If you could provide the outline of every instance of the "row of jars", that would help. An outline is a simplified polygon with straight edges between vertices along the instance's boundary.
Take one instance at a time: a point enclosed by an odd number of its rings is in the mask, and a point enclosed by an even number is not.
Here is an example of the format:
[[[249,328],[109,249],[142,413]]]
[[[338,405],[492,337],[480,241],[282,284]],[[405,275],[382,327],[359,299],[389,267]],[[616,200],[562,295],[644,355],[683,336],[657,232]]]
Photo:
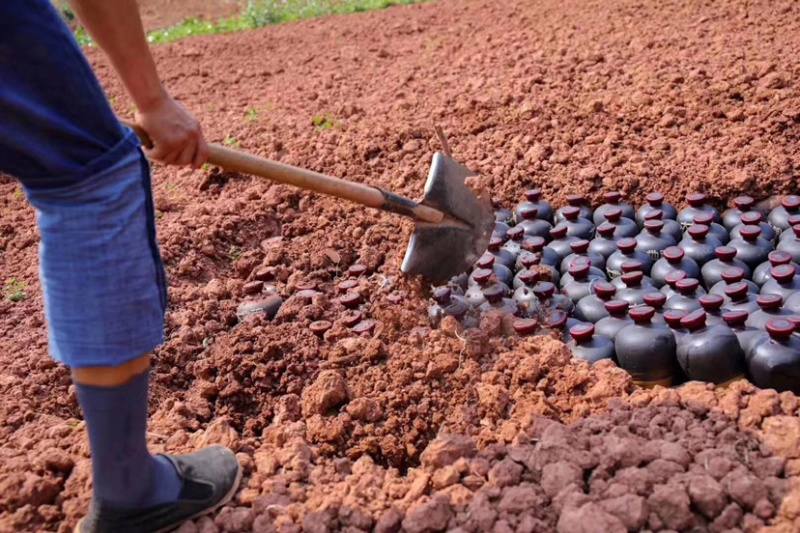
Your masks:
[[[800,230],[792,227],[800,222],[800,197],[785,197],[780,206],[769,213],[767,224],[760,212],[748,210],[755,204],[748,196],[735,199],[733,207],[721,215],[706,203],[705,195],[689,195],[687,208],[679,212],[657,193],[648,195],[648,204],[636,211],[620,202],[620,193],[606,193],[606,203],[592,213],[581,197],[569,197],[569,205],[554,212],[541,198],[540,190],[532,190],[514,211],[498,210],[496,229],[486,254],[476,263],[474,271],[435,291],[430,317],[435,326],[443,316],[451,315],[468,327],[477,326],[479,313],[491,310],[520,317],[515,326],[522,335],[541,330],[562,329],[576,356],[592,360],[598,344],[641,383],[662,382],[667,379],[649,372],[641,373],[618,356],[613,324],[628,326],[642,307],[654,310],[652,318],[674,334],[681,327],[667,328],[667,315],[680,322],[687,315],[702,315],[702,322],[722,326],[724,312],[747,314],[743,322],[760,323],[760,331],[767,331],[766,309],[774,310],[773,294],[782,298],[778,308],[792,316],[800,306],[800,296],[792,298],[800,288],[796,258],[800,259]],[[717,378],[709,379],[684,370],[687,378],[716,382],[734,379],[719,369],[723,367],[715,363]],[[667,374],[680,380],[677,345],[668,359],[676,363]],[[769,386],[754,379],[758,373],[747,370],[759,386]],[[701,323],[697,316],[683,327]]]

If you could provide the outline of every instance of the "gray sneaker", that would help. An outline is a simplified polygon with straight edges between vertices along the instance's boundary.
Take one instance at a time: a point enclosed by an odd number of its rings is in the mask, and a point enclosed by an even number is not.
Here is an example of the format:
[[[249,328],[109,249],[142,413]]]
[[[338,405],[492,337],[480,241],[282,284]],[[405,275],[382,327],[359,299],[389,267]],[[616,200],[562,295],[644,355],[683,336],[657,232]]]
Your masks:
[[[231,500],[239,485],[242,473],[240,465],[233,452],[223,446],[211,446],[198,452],[182,456],[164,456],[174,464],[182,480],[183,486],[177,502],[144,508],[132,509],[115,508],[95,501],[91,504],[88,515],[78,523],[74,533],[165,533],[176,529],[185,521],[213,512]]]

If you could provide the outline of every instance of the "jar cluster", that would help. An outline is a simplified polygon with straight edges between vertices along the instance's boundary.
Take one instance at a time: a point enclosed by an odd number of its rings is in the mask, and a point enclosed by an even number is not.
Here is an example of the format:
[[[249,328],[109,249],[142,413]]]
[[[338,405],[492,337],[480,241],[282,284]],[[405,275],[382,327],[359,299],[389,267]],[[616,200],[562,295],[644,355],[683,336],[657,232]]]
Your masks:
[[[519,336],[559,333],[576,357],[592,362],[612,359],[642,386],[675,385],[689,379],[724,384],[746,376],[759,387],[800,393],[800,220],[800,196],[786,196],[778,207],[766,212],[757,209],[753,197],[738,196],[723,213],[709,203],[705,194],[690,194],[681,208],[668,203],[662,193],[650,193],[638,208],[623,202],[621,192],[605,192],[603,204],[593,209],[582,195],[567,196],[567,205],[556,209],[543,199],[540,188],[525,192],[525,200],[511,210],[497,209],[495,229],[485,254],[476,263],[472,271],[452,279],[447,285],[435,289],[429,315],[434,328],[448,315],[467,328],[478,327],[481,313],[492,311],[513,317],[513,328]]]

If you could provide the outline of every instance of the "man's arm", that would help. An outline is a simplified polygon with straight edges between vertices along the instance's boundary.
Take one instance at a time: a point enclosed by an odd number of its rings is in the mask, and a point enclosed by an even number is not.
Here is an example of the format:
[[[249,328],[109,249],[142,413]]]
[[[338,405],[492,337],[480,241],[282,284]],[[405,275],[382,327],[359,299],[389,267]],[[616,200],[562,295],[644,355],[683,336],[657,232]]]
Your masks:
[[[208,147],[198,122],[170,96],[159,80],[157,70],[146,40],[136,0],[68,0],[78,18],[108,57],[137,107],[136,120],[153,140],[154,148],[147,151],[147,157],[166,164],[201,166],[208,158]]]

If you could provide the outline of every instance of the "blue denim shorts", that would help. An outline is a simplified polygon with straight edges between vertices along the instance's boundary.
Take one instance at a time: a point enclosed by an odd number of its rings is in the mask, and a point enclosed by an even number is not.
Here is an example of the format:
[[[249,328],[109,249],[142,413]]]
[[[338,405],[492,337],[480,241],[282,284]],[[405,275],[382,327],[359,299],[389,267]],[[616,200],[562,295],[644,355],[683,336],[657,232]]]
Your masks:
[[[40,268],[51,353],[54,358],[72,368],[120,365],[150,352],[163,341],[164,314],[166,306],[166,280],[156,236],[149,165],[133,132],[119,124],[99,83],[74,39],[48,0],[2,0],[0,8],[0,171],[20,181],[30,203],[34,206],[41,235]]]

